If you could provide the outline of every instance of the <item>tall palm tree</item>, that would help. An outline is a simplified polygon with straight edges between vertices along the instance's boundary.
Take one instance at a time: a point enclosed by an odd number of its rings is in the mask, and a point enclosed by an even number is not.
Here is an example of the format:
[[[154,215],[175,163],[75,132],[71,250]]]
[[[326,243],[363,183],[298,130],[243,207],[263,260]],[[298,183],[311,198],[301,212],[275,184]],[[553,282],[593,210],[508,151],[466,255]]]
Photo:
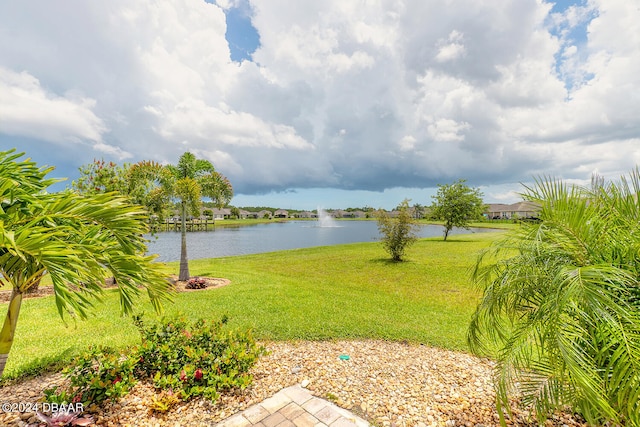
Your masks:
[[[58,311],[62,318],[66,314],[83,318],[92,305],[92,301],[100,296],[105,277],[115,277],[119,292],[121,309],[125,313],[131,312],[135,298],[139,293],[139,286],[145,287],[156,310],[160,310],[162,301],[170,297],[169,285],[152,257],[145,256],[146,242],[142,235],[147,231],[146,212],[140,207],[131,205],[126,199],[114,193],[87,195],[79,195],[67,191],[49,194],[45,190],[56,181],[45,177],[53,168],[39,168],[28,159],[18,160],[24,154],[15,154],[15,150],[0,152],[0,272],[2,284],[11,286],[12,292],[6,316],[0,334],[0,375],[2,374],[13,342],[23,295],[32,286],[38,283],[44,275],[50,274]]]
[[[591,188],[573,186],[548,178],[540,179],[522,196],[541,205],[540,222],[524,225],[496,243],[479,258],[473,277],[484,289],[483,297],[472,319],[468,335],[470,346],[478,353],[495,352],[497,360],[495,375],[497,406],[503,421],[512,396],[519,394],[524,405],[531,406],[541,423],[554,411],[568,405],[583,415],[590,424],[606,423],[640,426],[640,174],[637,169],[628,178],[609,184],[595,178]]]
[[[201,159],[197,159],[191,152],[185,152],[180,158],[177,165],[164,166],[172,179],[164,179],[163,182],[167,183],[166,187],[171,195],[179,199],[181,215],[181,250],[179,280],[185,281],[190,278],[187,253],[186,224],[187,212],[194,216],[199,216],[202,197],[208,197],[220,208],[228,204],[233,196],[233,189],[226,177],[216,171],[211,162]]]

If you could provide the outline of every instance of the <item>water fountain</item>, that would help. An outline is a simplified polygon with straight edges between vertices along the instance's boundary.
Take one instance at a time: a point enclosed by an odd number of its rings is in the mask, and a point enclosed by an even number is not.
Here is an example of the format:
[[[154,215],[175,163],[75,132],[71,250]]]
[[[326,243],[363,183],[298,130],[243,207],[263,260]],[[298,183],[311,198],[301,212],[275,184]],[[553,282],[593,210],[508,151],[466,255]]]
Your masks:
[[[318,218],[318,227],[339,227],[335,219],[323,209],[319,207],[317,208]]]

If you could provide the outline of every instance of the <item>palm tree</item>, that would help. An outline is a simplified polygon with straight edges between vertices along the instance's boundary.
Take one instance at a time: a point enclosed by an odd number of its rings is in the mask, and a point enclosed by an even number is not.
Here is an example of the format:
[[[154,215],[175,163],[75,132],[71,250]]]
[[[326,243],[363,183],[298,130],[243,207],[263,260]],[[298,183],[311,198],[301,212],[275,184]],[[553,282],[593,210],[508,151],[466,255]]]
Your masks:
[[[221,174],[217,172],[211,162],[201,159],[197,159],[191,152],[185,152],[179,159],[177,166],[171,165],[165,166],[171,179],[164,179],[165,187],[169,194],[179,199],[181,215],[181,250],[179,280],[185,281],[190,278],[187,253],[186,226],[186,218],[188,210],[193,216],[199,216],[202,196],[207,197],[220,209],[229,203],[233,196],[233,190],[229,181]]]
[[[51,276],[57,309],[61,317],[67,314],[84,318],[94,299],[99,298],[102,291],[105,277],[115,277],[119,292],[121,309],[125,313],[131,313],[140,286],[145,287],[155,309],[160,310],[162,301],[170,297],[170,289],[164,275],[153,261],[154,257],[146,256],[146,241],[142,236],[147,230],[146,213],[142,207],[132,205],[123,197],[115,193],[80,195],[67,191],[49,194],[45,190],[57,180],[45,178],[52,168],[39,168],[28,159],[18,160],[24,154],[15,154],[15,150],[0,152],[0,272],[2,285],[11,285],[12,292],[6,316],[0,334],[0,375],[2,374],[13,342],[23,295],[28,289],[36,284],[47,274]]]
[[[143,161],[130,165],[126,164],[122,167],[112,163],[97,161],[80,169],[83,175],[78,181],[74,182],[74,188],[83,194],[94,194],[115,189],[128,198],[131,202],[145,206],[150,214],[156,215],[161,219],[165,216],[172,198],[177,198],[180,204],[182,237],[181,242],[181,256],[179,280],[189,280],[189,274],[186,239],[186,217],[190,214],[194,216],[200,215],[201,198],[208,197],[219,208],[229,204],[233,195],[233,189],[226,177],[216,171],[211,162],[196,158],[192,153],[186,152],[180,157],[177,165],[164,166],[154,161]]]
[[[413,206],[414,219],[421,219],[424,217],[425,207],[422,205],[418,203],[415,203]]]
[[[591,188],[571,186],[549,178],[538,179],[533,187],[525,189],[524,199],[541,204],[540,222],[525,224],[496,243],[479,258],[473,277],[484,289],[483,297],[473,316],[468,335],[469,344],[476,353],[495,353],[497,360],[495,371],[497,405],[503,424],[505,412],[509,412],[510,398],[519,393],[523,405],[532,407],[541,424],[554,411],[569,405],[591,424],[640,425],[640,174],[637,169],[629,177],[607,185],[595,178]]]

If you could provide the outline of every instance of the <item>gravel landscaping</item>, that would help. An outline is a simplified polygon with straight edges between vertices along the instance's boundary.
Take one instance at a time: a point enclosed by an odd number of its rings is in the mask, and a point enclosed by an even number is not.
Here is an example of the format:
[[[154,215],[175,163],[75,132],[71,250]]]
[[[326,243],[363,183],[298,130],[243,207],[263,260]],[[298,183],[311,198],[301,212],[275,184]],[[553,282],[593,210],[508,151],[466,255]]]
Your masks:
[[[361,416],[377,426],[466,426],[470,427],[493,426],[498,424],[491,381],[491,361],[477,358],[467,354],[418,345],[378,341],[292,342],[265,343],[270,353],[259,360],[253,371],[255,381],[249,389],[235,394],[222,396],[215,404],[199,399],[186,404],[179,404],[165,414],[152,413],[150,407],[155,391],[146,384],[138,384],[131,393],[116,403],[109,404],[102,408],[89,408],[98,426],[202,426],[211,425],[268,397],[288,386],[301,383],[317,396],[329,400]],[[58,374],[39,378],[0,388],[0,402],[35,402],[42,397],[42,390],[62,381]],[[0,413],[0,425],[13,426],[38,425],[33,413]],[[567,414],[560,414],[546,425],[570,426],[583,425]],[[511,425],[533,425],[524,413],[517,413]]]

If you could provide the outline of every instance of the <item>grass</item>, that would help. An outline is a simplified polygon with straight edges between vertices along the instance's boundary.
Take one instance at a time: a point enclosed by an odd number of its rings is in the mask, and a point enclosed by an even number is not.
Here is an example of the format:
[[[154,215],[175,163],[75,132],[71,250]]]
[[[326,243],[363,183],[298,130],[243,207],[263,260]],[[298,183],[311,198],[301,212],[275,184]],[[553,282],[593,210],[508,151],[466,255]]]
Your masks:
[[[190,261],[191,274],[231,279],[231,285],[215,290],[177,294],[174,303],[165,307],[165,315],[183,314],[193,318],[229,316],[231,327],[251,328],[259,340],[378,339],[415,342],[456,350],[466,350],[465,336],[470,317],[481,295],[469,281],[469,272],[478,251],[487,246],[497,233],[452,235],[446,243],[440,239],[421,239],[408,252],[408,262],[392,263],[379,243],[362,243],[301,249],[253,255]],[[64,363],[91,344],[123,347],[138,344],[139,337],[130,319],[121,317],[116,292],[106,291],[104,301],[97,305],[88,321],[71,321],[67,326],[60,320],[52,297],[24,300],[14,343],[4,377],[16,377],[41,370],[52,363]],[[143,298],[138,307],[150,317],[156,316]],[[177,272],[177,263],[169,263],[167,273]]]

